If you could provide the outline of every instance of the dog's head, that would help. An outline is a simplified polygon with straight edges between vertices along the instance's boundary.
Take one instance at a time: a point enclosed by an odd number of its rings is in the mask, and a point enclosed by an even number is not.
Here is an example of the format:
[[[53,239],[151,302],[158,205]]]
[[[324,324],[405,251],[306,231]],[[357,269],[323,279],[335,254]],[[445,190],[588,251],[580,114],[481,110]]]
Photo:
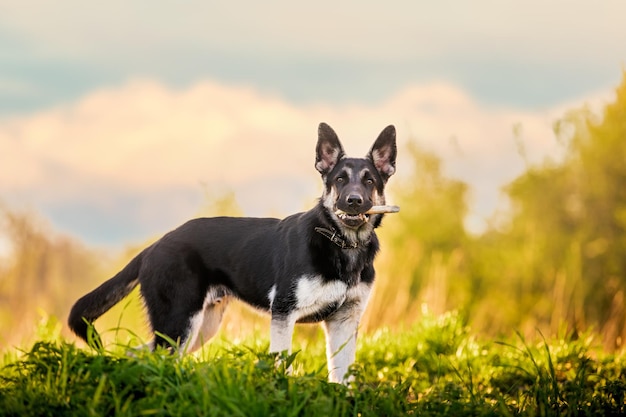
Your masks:
[[[325,186],[322,203],[337,223],[350,229],[357,230],[370,222],[370,215],[365,213],[375,205],[385,205],[384,188],[388,178],[395,173],[396,149],[396,136],[395,127],[391,125],[385,128],[378,137],[365,158],[347,158],[337,135],[332,128],[324,123],[320,123],[318,130],[318,138],[315,168],[321,173]]]

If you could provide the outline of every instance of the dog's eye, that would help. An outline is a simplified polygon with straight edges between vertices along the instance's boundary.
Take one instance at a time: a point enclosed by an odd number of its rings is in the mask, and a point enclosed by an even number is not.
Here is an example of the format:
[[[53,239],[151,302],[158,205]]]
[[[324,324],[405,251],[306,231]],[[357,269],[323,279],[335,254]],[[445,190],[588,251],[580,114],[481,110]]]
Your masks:
[[[372,178],[368,178],[365,180],[365,184],[367,185],[371,185],[374,184],[374,180]]]
[[[343,183],[345,180],[345,178],[343,177],[337,177],[336,180],[337,183]]]

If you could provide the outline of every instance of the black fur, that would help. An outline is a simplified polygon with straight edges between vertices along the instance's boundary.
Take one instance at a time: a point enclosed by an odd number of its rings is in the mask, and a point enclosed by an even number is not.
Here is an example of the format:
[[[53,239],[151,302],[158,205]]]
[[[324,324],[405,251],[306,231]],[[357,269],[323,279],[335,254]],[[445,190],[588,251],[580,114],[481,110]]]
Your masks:
[[[217,303],[223,297],[235,297],[258,309],[270,312],[273,318],[290,316],[298,302],[294,282],[302,276],[319,276],[324,282],[343,281],[349,289],[360,283],[372,284],[375,276],[373,264],[379,245],[374,229],[380,225],[383,215],[363,215],[373,204],[384,204],[384,189],[386,181],[395,170],[395,129],[391,125],[383,131],[365,158],[346,158],[335,132],[323,122],[320,126],[315,165],[325,184],[324,194],[317,205],[309,211],[292,215],[281,220],[272,218],[242,218],[222,217],[193,219],[167,234],[136,256],[122,271],[76,302],[69,316],[69,326],[82,339],[87,340],[87,322],[92,322],[118,302],[139,284],[153,330],[181,343],[189,336],[190,318],[202,310],[206,295],[211,290]],[[298,318],[298,322],[320,322],[328,319],[347,302],[331,302],[304,316]],[[316,228],[334,231],[353,246],[342,249]],[[166,345],[165,341],[155,335],[155,345]],[[268,296],[273,287],[276,292],[272,301]]]

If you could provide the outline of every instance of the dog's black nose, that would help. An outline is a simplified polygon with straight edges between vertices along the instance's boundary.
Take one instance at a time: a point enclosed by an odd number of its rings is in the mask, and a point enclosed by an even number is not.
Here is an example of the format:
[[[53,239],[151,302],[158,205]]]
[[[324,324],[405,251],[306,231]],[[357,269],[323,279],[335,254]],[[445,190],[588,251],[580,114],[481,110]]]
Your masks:
[[[357,194],[349,194],[346,201],[349,207],[354,208],[359,207],[363,205],[363,197]]]

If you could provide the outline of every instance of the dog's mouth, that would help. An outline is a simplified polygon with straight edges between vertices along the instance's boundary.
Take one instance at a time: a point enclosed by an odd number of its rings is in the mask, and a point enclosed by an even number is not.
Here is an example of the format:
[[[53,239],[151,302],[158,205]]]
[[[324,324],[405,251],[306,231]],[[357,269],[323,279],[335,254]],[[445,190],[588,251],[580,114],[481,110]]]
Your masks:
[[[362,213],[351,214],[344,211],[340,209],[335,210],[335,214],[340,221],[344,224],[349,227],[354,228],[358,227],[368,222],[370,217],[368,214]]]

